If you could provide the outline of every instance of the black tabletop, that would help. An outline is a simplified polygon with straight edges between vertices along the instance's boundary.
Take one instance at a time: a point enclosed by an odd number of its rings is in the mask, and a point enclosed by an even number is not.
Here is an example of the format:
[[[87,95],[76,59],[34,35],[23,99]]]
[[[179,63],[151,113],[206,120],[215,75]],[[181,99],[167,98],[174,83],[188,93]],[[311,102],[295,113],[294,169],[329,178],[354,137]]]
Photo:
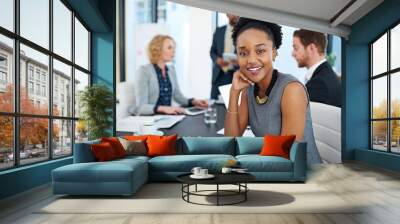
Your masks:
[[[225,106],[222,104],[213,105],[217,108],[217,124],[206,124],[204,121],[204,114],[194,115],[196,116],[191,116],[187,115],[184,119],[176,124],[170,128],[159,129],[164,132],[164,135],[169,135],[178,134],[179,137],[189,136],[194,137],[200,136],[205,137],[220,136],[224,136],[216,133],[221,129],[224,128],[224,123],[226,111]],[[129,135],[134,134],[131,132],[117,132],[117,136]]]
[[[217,173],[213,174],[215,177],[211,179],[194,179],[189,176],[193,173],[190,173],[186,174],[178,175],[177,180],[183,183],[190,184],[227,184],[246,183],[251,182],[255,180],[255,178],[253,175],[246,173],[226,173],[228,174]]]

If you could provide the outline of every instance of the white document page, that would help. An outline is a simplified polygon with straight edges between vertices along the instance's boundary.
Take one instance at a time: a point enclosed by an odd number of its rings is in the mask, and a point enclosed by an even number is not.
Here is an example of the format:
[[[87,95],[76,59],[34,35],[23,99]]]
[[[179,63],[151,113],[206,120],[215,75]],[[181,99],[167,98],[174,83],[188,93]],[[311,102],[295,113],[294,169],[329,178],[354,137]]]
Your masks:
[[[230,84],[221,86],[218,87],[226,108],[227,110],[229,103],[230,92],[231,86],[233,84]],[[238,105],[240,105],[241,99],[241,95],[240,93],[239,98]]]
[[[129,132],[139,132],[139,130],[140,124],[145,123],[154,123],[157,129],[162,128],[169,128],[184,119],[185,115],[158,115],[154,116],[131,116],[121,119],[118,120],[116,129],[118,130],[116,131]]]

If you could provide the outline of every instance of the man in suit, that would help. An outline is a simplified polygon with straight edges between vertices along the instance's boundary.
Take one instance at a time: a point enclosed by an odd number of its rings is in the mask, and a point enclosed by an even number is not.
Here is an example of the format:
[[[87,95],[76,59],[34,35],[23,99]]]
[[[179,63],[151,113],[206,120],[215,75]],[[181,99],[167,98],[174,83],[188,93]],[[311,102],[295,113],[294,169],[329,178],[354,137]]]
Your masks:
[[[293,48],[292,55],[297,62],[299,67],[305,67],[309,70],[306,75],[306,87],[311,101],[327,104],[338,107],[341,107],[341,85],[340,80],[325,58],[326,36],[322,33],[301,29],[295,31],[293,35]]]
[[[223,26],[217,28],[213,36],[213,40],[210,52],[210,55],[213,62],[212,80],[211,99],[218,99],[218,96],[220,93],[218,89],[218,86],[229,84],[232,82],[233,75],[234,71],[238,68],[236,60],[224,60],[223,55],[224,53],[233,54],[235,53],[235,48],[234,48],[231,36],[232,30],[239,18],[239,17],[231,14],[227,14],[229,21],[228,25]]]

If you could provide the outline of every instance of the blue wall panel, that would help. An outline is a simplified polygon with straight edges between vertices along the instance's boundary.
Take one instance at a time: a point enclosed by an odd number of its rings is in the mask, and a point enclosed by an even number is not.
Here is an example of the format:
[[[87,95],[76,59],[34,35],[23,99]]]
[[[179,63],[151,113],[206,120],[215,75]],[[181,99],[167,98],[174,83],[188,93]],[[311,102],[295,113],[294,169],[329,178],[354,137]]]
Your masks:
[[[22,192],[30,189],[44,184],[51,181],[51,171],[56,168],[62,166],[67,165],[72,163],[72,157],[62,159],[45,162],[44,163],[36,164],[11,170],[0,172],[0,199]]]
[[[346,131],[343,133],[346,140],[342,152],[342,156],[343,160],[354,160],[354,154],[353,149],[358,147],[367,148],[368,146],[369,124],[369,102],[368,67],[368,49],[367,45],[354,45],[348,45],[346,49],[346,80],[345,85],[346,91],[345,106],[346,108],[345,113],[345,127]]]
[[[358,161],[364,162],[369,164],[370,165],[376,166],[400,172],[400,155],[395,155],[391,153],[382,152],[378,151],[374,151],[365,149],[356,149],[355,152],[355,159]]]
[[[399,170],[400,162],[400,157],[395,155],[381,153],[368,150],[369,146],[369,101],[369,44],[389,28],[400,21],[400,0],[386,0],[352,26],[351,34],[348,41],[345,43],[346,61],[345,76],[346,74],[346,89],[344,123],[344,143],[342,151],[343,159],[352,160],[356,160],[394,170]]]
[[[92,36],[92,78],[93,84],[97,83],[104,84],[115,94],[114,73],[114,54],[113,49],[114,33],[93,33]],[[109,130],[110,135],[112,135],[114,130],[115,124]],[[115,120],[115,116],[114,116],[109,119]]]
[[[93,33],[91,38],[92,42],[92,67],[93,83],[100,83],[104,84],[112,89],[113,87],[113,74],[114,70],[113,57],[113,33]]]

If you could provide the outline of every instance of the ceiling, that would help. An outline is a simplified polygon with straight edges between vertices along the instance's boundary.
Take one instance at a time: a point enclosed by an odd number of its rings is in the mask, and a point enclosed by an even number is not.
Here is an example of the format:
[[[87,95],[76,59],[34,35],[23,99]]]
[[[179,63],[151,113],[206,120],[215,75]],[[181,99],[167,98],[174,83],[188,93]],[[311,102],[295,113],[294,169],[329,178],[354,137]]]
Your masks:
[[[241,16],[278,23],[278,24],[307,29],[341,36],[347,38],[351,31],[351,25],[357,21],[363,16],[384,1],[382,0],[250,0],[169,0],[178,3],[201,8],[216,11],[227,13],[227,12]]]

